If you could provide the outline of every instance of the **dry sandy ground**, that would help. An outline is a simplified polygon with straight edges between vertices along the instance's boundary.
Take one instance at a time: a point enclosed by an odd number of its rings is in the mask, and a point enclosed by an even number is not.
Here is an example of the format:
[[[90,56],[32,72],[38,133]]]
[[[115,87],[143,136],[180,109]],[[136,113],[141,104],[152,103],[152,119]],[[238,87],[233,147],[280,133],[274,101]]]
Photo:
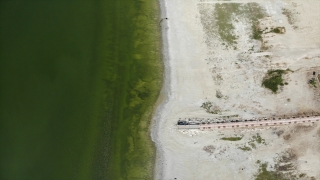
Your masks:
[[[290,114],[315,113],[320,113],[320,88],[315,88],[308,83],[309,79],[313,77],[312,72],[320,73],[320,0],[282,0],[268,1],[264,0],[244,1],[190,0],[166,0],[160,2],[162,7],[162,16],[169,19],[161,22],[163,32],[164,54],[166,70],[164,87],[162,93],[166,99],[158,108],[154,118],[154,124],[152,130],[152,137],[156,144],[158,157],[155,171],[156,179],[178,179],[182,180],[211,179],[254,179],[259,169],[258,159],[261,163],[268,162],[267,170],[272,170],[284,163],[292,163],[292,170],[284,169],[282,173],[291,173],[295,175],[306,174],[304,178],[311,178],[320,179],[320,142],[319,123],[309,127],[297,127],[291,126],[268,129],[240,129],[220,131],[178,130],[175,126],[179,118],[197,117],[201,118],[236,115],[245,118],[261,116],[281,116]],[[209,29],[217,26],[214,15],[216,3],[232,3],[236,2],[244,4],[256,2],[265,10],[266,17],[258,21],[261,29],[276,27],[285,27],[285,34],[269,33],[263,35],[262,41],[251,39],[250,22],[242,16],[232,15],[231,22],[234,28],[231,33],[237,38],[235,47],[224,44],[219,35]],[[262,81],[267,71],[271,69],[288,69],[293,71],[286,74],[284,78],[288,85],[281,87],[278,93],[274,94],[269,90],[261,86]],[[215,114],[209,114],[200,106],[205,102],[210,102],[222,112]],[[255,143],[256,148],[246,151],[239,148],[249,146],[257,132],[266,143]],[[280,162],[279,158],[287,153],[294,155],[290,162]],[[244,137],[239,141],[224,141],[220,138],[233,136]],[[216,98],[216,91],[220,91],[223,97]],[[283,14],[284,11],[290,12],[290,18]],[[276,132],[284,132],[278,136]]]

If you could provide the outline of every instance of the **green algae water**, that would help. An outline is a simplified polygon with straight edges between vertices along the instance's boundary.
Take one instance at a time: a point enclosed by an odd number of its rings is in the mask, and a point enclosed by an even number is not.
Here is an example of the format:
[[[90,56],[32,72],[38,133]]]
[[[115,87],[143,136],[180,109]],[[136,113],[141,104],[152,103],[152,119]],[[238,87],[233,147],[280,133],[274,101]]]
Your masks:
[[[154,104],[158,96],[161,84],[162,72],[162,64],[160,60],[160,38],[157,0],[141,1],[120,0],[54,1],[39,1],[5,0],[0,2],[0,70],[1,75],[0,94],[0,144],[1,162],[0,179],[152,179],[152,174],[154,159],[154,149],[148,129]]]

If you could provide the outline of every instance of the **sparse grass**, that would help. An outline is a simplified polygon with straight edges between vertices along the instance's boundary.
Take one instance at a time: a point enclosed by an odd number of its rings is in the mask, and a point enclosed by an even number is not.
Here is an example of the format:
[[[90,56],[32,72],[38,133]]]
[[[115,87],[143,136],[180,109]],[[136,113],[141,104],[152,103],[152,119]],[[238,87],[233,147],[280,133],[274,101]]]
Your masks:
[[[221,140],[232,141],[239,141],[243,138],[241,137],[224,137],[220,139],[223,139]]]
[[[207,102],[205,102],[200,106],[205,109],[207,113],[216,114],[221,113],[221,108],[219,106],[213,105],[213,103],[209,101]]]
[[[260,40],[261,42],[262,38],[262,33],[263,33],[259,26],[259,20],[265,17],[266,15],[266,13],[264,9],[257,3],[248,3],[248,9],[250,13],[247,14],[251,14],[249,16],[252,26],[252,39]]]
[[[240,8],[239,10],[240,4],[236,3],[225,3],[221,4],[217,3],[215,6],[215,10],[214,10],[216,21],[216,22],[218,29],[218,33],[222,41],[223,41],[229,44],[230,45],[232,45],[237,38],[233,32],[234,28],[235,29],[231,21],[232,19],[232,15],[233,13],[238,14],[240,10]]]
[[[289,180],[308,179],[312,179],[315,177],[310,177],[306,174],[297,172],[297,168],[293,162],[297,160],[297,156],[292,151],[288,151],[283,153],[283,154],[279,156],[279,159],[275,160],[274,171],[267,171],[268,163],[264,162],[265,163],[257,162],[260,166],[257,174],[255,174],[255,180]]]
[[[239,147],[238,148],[244,151],[250,151],[257,148],[257,144],[262,144],[267,145],[264,139],[260,137],[262,136],[258,135],[255,135],[257,136],[253,136],[249,141],[247,145],[243,145]]]
[[[226,48],[231,48],[236,49],[237,40],[238,38],[234,32],[235,28],[234,24],[231,22],[235,19],[232,18],[236,16],[242,18],[243,18],[250,22],[252,26],[252,37],[256,39],[261,39],[261,33],[259,27],[259,20],[266,16],[265,10],[257,3],[224,3],[220,4],[220,3],[213,4],[215,5],[201,4],[199,6],[201,17],[201,22],[203,26],[204,30],[206,34],[209,38],[215,38],[217,35],[225,44],[229,46]],[[210,46],[210,42],[208,40],[207,44]]]
[[[210,154],[214,153],[214,152],[216,148],[212,145],[207,145],[209,146],[204,146],[203,150],[209,153]]]
[[[292,163],[287,163],[289,164],[279,165],[277,163],[276,168],[277,170],[282,171],[290,171],[295,169],[295,168]]]
[[[285,132],[282,130],[280,130],[276,132],[277,136],[279,137]]]
[[[283,80],[282,75],[287,73],[287,72],[291,70],[282,70],[279,69],[275,70],[269,70],[266,75],[262,82],[262,86],[267,88],[270,89],[273,93],[277,93],[278,89],[279,89],[278,86],[284,86],[284,84]]]
[[[287,134],[283,136],[284,141],[285,140],[287,140],[291,139],[291,134]]]
[[[317,83],[315,78],[313,78],[309,81],[309,85],[310,83],[313,87],[317,88]]]
[[[237,147],[240,149],[244,151],[249,151],[253,150],[249,147],[247,146],[243,146],[241,147]]]
[[[286,16],[289,24],[291,25],[295,25],[294,24],[296,20],[294,16],[294,14],[291,10],[284,8],[282,8],[282,14]]]
[[[261,28],[258,27],[258,25],[253,25],[252,28],[252,38],[256,40],[262,40],[262,37],[263,31],[259,29]]]
[[[256,174],[256,176],[255,180],[285,180],[287,179],[283,177],[279,172],[275,171],[268,171],[267,169],[267,165],[269,164],[265,163],[261,163],[263,164],[260,164],[260,168],[259,169],[258,174]]]
[[[220,90],[216,90],[216,97],[218,98],[222,98],[223,96]]]
[[[252,137],[252,141],[254,141],[260,144],[265,144],[266,146],[266,143],[264,139],[260,137],[262,136],[259,135],[254,136]]]
[[[223,78],[221,74],[217,74],[217,75],[213,77],[214,82],[218,85],[221,85],[223,81]]]
[[[250,145],[252,149],[256,149],[256,146],[254,142],[249,142],[248,144]]]

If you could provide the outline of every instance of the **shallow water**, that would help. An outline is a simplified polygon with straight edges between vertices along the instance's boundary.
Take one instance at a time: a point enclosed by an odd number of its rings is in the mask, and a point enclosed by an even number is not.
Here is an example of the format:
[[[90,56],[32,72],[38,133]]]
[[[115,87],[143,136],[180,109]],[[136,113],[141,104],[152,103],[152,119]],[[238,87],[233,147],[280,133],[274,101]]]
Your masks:
[[[154,157],[154,149],[149,137],[148,128],[153,104],[157,98],[161,81],[161,66],[159,50],[159,35],[157,23],[157,2],[138,3],[125,0],[115,2],[111,1],[89,1],[1,1],[0,55],[1,59],[1,92],[0,96],[1,104],[1,179],[11,178],[16,179],[113,179],[149,178],[152,176],[152,165]]]

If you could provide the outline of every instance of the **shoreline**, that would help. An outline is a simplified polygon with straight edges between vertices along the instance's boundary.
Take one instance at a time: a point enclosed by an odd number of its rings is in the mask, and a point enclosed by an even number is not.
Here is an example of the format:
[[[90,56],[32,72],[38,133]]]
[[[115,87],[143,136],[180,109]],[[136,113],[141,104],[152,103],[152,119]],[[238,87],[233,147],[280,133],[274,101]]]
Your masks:
[[[165,0],[158,0],[158,3],[160,11],[159,23],[161,36],[161,56],[163,63],[164,70],[163,73],[163,82],[162,87],[157,100],[155,104],[154,111],[152,117],[150,131],[151,129],[151,140],[154,142],[156,154],[154,167],[153,174],[154,174],[153,179],[163,179],[164,159],[164,153],[159,139],[160,123],[160,118],[165,106],[169,102],[170,86],[170,76],[169,53],[169,43],[167,30],[168,28],[168,24],[167,20],[162,20],[163,18],[167,18],[166,5]]]

